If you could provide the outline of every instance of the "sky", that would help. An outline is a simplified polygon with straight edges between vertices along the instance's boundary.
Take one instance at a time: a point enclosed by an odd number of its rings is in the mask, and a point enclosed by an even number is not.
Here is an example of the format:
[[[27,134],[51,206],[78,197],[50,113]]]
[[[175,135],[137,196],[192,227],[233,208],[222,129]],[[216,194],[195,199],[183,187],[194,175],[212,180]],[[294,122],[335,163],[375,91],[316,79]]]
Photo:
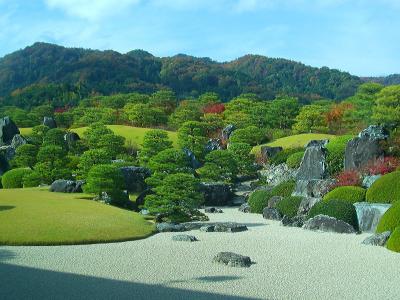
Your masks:
[[[287,58],[317,67],[326,66],[346,71],[359,76],[381,76],[400,72],[400,0],[86,0],[0,0],[0,57],[39,41],[53,43],[69,47],[77,47],[106,50],[111,49],[123,53],[136,49],[143,49],[157,56],[170,56],[181,53],[203,57],[209,57],[217,61],[227,61],[235,59],[246,54],[257,54],[273,57]]]

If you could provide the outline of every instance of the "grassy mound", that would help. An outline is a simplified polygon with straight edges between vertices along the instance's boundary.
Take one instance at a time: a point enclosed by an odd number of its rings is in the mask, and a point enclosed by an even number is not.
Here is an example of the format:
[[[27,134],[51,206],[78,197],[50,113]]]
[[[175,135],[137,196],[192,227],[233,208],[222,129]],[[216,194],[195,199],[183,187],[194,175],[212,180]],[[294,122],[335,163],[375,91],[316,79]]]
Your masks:
[[[360,187],[352,186],[342,186],[334,189],[324,196],[323,201],[330,201],[334,199],[343,200],[348,202],[352,204],[357,202],[361,202],[365,201],[365,198],[366,190]]]
[[[289,217],[293,217],[297,215],[297,212],[301,202],[303,198],[301,197],[288,196],[279,201],[276,206],[277,209],[281,215],[285,215]]]
[[[400,226],[400,201],[394,203],[385,213],[380,220],[377,227],[377,233],[381,233],[386,231],[390,231],[392,232],[392,234],[395,229],[395,228]]]
[[[0,190],[0,245],[46,245],[79,244],[134,240],[147,237],[154,231],[154,225],[147,221],[139,214],[89,200],[92,196],[80,194],[51,193],[44,189],[30,188],[28,189],[16,189]]]
[[[387,174],[376,180],[368,190],[366,194],[366,198],[367,202],[376,203],[393,203],[400,200],[400,170],[392,173]]]
[[[397,227],[391,235],[389,239],[388,240],[386,245],[388,249],[396,252],[400,252],[400,227]]]
[[[289,167],[295,169],[299,168],[305,151],[300,151],[290,155],[287,159],[286,162],[288,166]]]

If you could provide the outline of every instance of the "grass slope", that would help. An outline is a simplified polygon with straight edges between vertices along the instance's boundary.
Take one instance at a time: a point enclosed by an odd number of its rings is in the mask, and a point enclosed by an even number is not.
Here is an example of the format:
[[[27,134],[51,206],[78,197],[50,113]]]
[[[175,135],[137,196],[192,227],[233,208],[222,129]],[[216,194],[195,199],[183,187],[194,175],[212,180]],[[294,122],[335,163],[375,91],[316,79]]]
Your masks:
[[[154,231],[154,225],[143,218],[140,214],[88,200],[88,195],[80,194],[51,193],[41,188],[32,188],[28,189],[0,189],[0,245],[44,245],[79,244],[133,240],[147,237]]]
[[[122,125],[106,125],[116,134],[122,136],[126,138],[126,143],[129,144],[140,147],[143,141],[144,134],[151,129],[147,128],[134,127],[130,126]],[[169,138],[170,138],[174,145],[177,145],[177,133],[173,131],[168,131]],[[33,129],[30,128],[20,128],[21,135],[30,135]],[[82,127],[78,128],[70,129],[82,136],[87,127]]]

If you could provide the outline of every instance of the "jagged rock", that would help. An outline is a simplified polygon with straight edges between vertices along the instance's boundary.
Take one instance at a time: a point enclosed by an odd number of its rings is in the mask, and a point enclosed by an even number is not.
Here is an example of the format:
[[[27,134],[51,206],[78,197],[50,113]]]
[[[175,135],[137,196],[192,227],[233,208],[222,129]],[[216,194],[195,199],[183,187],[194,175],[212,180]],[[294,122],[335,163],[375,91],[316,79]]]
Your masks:
[[[303,199],[300,204],[299,207],[297,214],[300,215],[306,215],[313,206],[320,201],[321,201],[321,198],[320,198],[307,197]]]
[[[220,209],[213,207],[208,207],[206,208],[205,209],[205,213],[222,213],[224,212]]]
[[[313,230],[323,231],[325,232],[346,233],[356,233],[356,230],[349,224],[341,220],[339,220],[335,218],[324,215],[318,215],[306,221],[303,226],[304,229]]]
[[[64,136],[64,140],[66,143],[68,147],[68,148],[72,148],[76,142],[80,140],[80,138],[78,134],[74,132],[67,132]]]
[[[323,140],[312,140],[305,145],[305,148],[312,147],[325,147],[329,142],[328,138]]]
[[[275,208],[278,202],[279,202],[284,198],[280,196],[275,196],[271,197],[268,201],[268,206],[266,207],[271,208]]]
[[[336,182],[336,180],[334,179],[313,179],[311,180],[297,180],[295,189],[292,195],[294,196],[309,197],[316,198],[320,198],[322,197],[330,191]]]
[[[184,148],[183,151],[189,161],[191,168],[196,169],[200,168],[201,167],[201,163],[199,162],[195,156],[195,155],[190,149]]]
[[[128,166],[126,167],[121,167],[120,169],[124,177],[125,183],[125,189],[132,193],[144,191],[147,187],[145,180],[147,178],[151,175],[151,171],[149,169],[142,167]]]
[[[263,159],[267,160],[270,158],[271,158],[283,150],[283,148],[282,147],[278,147],[262,146],[260,150],[261,156]]]
[[[201,227],[200,226],[200,231],[209,232],[214,232],[214,226],[212,225],[205,225]]]
[[[80,180],[77,181],[60,179],[59,180],[55,180],[51,185],[49,189],[50,192],[70,193],[82,193],[82,187],[84,183],[84,181],[80,181]]]
[[[234,223],[219,223],[214,226],[214,231],[217,232],[230,232],[232,233],[246,231],[248,230],[247,226],[245,225]]]
[[[213,262],[216,263],[224,264],[228,266],[235,267],[250,267],[252,263],[250,257],[246,256],[243,256],[235,253],[229,252],[220,252],[213,258]]]
[[[166,223],[158,223],[156,226],[157,231],[160,232],[181,232],[186,230],[184,226],[182,224]]]
[[[230,136],[236,128],[236,126],[232,124],[227,125],[222,131],[221,134],[222,140],[228,140]]]
[[[370,188],[373,183],[381,177],[383,176],[379,174],[377,175],[365,176],[362,183],[362,187],[366,188],[366,189]]]
[[[232,194],[231,187],[227,184],[220,182],[204,182],[200,184],[200,190],[203,194],[205,200],[204,205],[209,206],[224,206],[229,205],[232,199]]]
[[[285,215],[281,221],[281,225],[289,227],[302,227],[304,224],[304,218],[301,216],[296,216],[292,218],[288,216]]]
[[[11,142],[11,147],[15,149],[15,150],[19,147],[27,143],[27,140],[19,134],[15,134]]]
[[[385,232],[372,235],[363,240],[362,244],[376,246],[384,246],[389,238],[391,234],[391,231],[385,231]]]
[[[244,203],[239,207],[239,211],[243,212],[244,213],[250,213],[250,205],[248,203]]]
[[[373,203],[361,202],[353,203],[356,210],[359,227],[360,232],[375,232],[375,231],[380,220],[383,215],[391,206],[391,204]]]
[[[0,151],[0,176],[2,176],[9,168],[9,164],[8,162]]]
[[[52,117],[44,117],[43,120],[42,125],[49,127],[50,129],[57,128],[57,125],[55,119]]]
[[[285,163],[275,166],[269,166],[265,169],[259,171],[259,176],[263,178],[265,180],[266,184],[267,185],[271,186],[275,186],[281,183],[292,179],[295,178],[296,174],[296,170],[294,170],[288,167],[286,163]]]
[[[388,134],[382,126],[372,125],[362,131],[361,131],[357,137],[349,141],[346,147],[345,154],[345,158],[344,162],[345,170],[360,170],[369,165],[375,162],[380,159],[382,159],[384,155],[384,151],[380,143],[388,138]]]
[[[219,139],[209,139],[205,146],[205,150],[206,152],[210,152],[216,150],[221,150],[222,148],[222,141]]]
[[[327,150],[325,147],[327,141],[311,141],[307,146],[299,168],[296,177],[297,180],[301,180],[322,179],[326,178],[328,176],[326,158],[327,154]]]
[[[269,208],[267,207],[263,209],[263,217],[264,219],[273,220],[281,220],[282,218],[280,214],[276,208]]]
[[[175,241],[190,242],[194,242],[199,240],[195,237],[195,236],[183,234],[179,234],[181,235],[176,235],[172,237],[172,240]]]
[[[8,162],[10,162],[14,157],[16,153],[15,148],[14,148],[10,145],[3,145],[5,146],[0,146],[0,155]]]
[[[18,128],[14,122],[7,116],[0,119],[0,146],[10,144],[13,138],[16,134],[20,134],[20,132]]]

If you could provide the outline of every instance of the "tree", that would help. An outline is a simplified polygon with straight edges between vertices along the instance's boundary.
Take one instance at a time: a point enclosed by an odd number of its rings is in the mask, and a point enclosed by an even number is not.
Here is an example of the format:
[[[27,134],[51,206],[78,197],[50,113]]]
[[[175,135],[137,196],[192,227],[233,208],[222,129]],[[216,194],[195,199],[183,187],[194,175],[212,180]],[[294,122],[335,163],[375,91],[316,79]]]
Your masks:
[[[167,131],[158,129],[154,129],[146,132],[143,139],[143,144],[138,156],[139,156],[139,160],[142,165],[146,165],[150,159],[160,152],[167,149],[172,147],[172,143],[169,139]]]
[[[97,147],[107,152],[110,157],[115,158],[118,156],[116,155],[122,154],[125,150],[124,146],[125,142],[125,138],[121,136],[110,133],[112,134],[108,134],[101,136],[97,144]]]
[[[329,108],[324,106],[316,105],[306,105],[301,108],[299,113],[295,119],[295,123],[292,128],[295,134],[301,133],[322,132],[327,132],[327,126],[325,116],[325,114]]]
[[[287,129],[292,127],[294,120],[297,115],[299,111],[299,104],[297,98],[289,97],[281,97],[283,98],[278,98],[271,102],[269,109],[270,113],[269,117],[271,121],[271,124],[273,128]]]
[[[160,109],[165,113],[168,115],[172,113],[175,110],[177,103],[176,97],[174,92],[170,90],[161,90],[152,94],[149,101],[149,104],[153,107]]]
[[[67,169],[68,161],[66,155],[66,151],[62,147],[53,145],[47,145],[40,148],[37,155],[37,162],[34,167],[35,173],[40,174],[43,183],[51,183],[57,179],[70,179],[72,174],[71,175],[71,170]]]
[[[260,144],[268,139],[266,134],[266,130],[261,129],[256,127],[257,126],[251,126],[244,128],[235,130],[231,135],[229,139],[230,143],[245,143],[249,144],[253,146],[259,144]]]
[[[41,145],[43,142],[44,137],[46,134],[50,129],[48,126],[42,125],[37,125],[39,126],[34,126],[32,129],[31,139],[34,144],[37,145]]]
[[[377,95],[376,101],[376,105],[373,110],[373,119],[379,123],[383,124],[383,123],[387,124],[400,125],[400,85],[392,85],[394,86],[389,86],[382,89]]]
[[[107,164],[111,163],[111,157],[109,153],[103,149],[91,149],[89,150],[84,152],[80,158],[80,160],[78,166],[78,173],[80,178],[86,178],[87,175],[90,169],[94,166],[100,164]]]
[[[126,118],[130,121],[132,126],[147,127],[156,126],[167,123],[167,116],[165,112],[161,109],[156,107],[153,107],[149,104],[133,104],[129,103],[124,107],[125,115],[126,113]]]
[[[66,133],[64,130],[58,128],[54,128],[47,131],[43,139],[43,144],[46,145],[51,145],[58,146],[64,149],[66,149],[67,145],[65,140],[64,137]]]
[[[256,171],[255,164],[255,155],[251,153],[252,149],[252,146],[246,143],[231,143],[230,145],[229,143],[228,151],[232,153],[234,159],[235,159],[237,166],[238,174],[245,175],[254,175]]]
[[[196,158],[201,160],[204,156],[205,152],[205,145],[208,139],[207,137],[207,133],[205,124],[195,121],[190,121],[185,123],[179,128],[178,133],[178,142],[179,146],[183,149],[188,149],[192,151],[196,157]]]
[[[101,138],[103,136],[114,133],[114,132],[102,123],[92,123],[87,130],[83,132],[83,137],[86,141],[89,147],[93,149],[98,147],[98,142]]]
[[[237,175],[238,171],[237,164],[232,152],[227,151],[223,150],[215,150],[206,155],[205,162],[204,166],[199,169],[198,168],[198,172],[203,179],[207,181],[216,181],[233,182]]]
[[[188,121],[200,121],[200,119],[202,115],[201,109],[201,105],[198,101],[192,100],[185,100],[187,101],[182,101],[174,112],[170,115],[169,120],[168,122],[171,127],[176,129],[178,128],[184,123]]]
[[[36,157],[38,152],[38,148],[34,145],[29,144],[25,144],[20,146],[16,149],[16,154],[14,159],[17,166],[20,167],[28,167],[32,170],[36,162]]]

